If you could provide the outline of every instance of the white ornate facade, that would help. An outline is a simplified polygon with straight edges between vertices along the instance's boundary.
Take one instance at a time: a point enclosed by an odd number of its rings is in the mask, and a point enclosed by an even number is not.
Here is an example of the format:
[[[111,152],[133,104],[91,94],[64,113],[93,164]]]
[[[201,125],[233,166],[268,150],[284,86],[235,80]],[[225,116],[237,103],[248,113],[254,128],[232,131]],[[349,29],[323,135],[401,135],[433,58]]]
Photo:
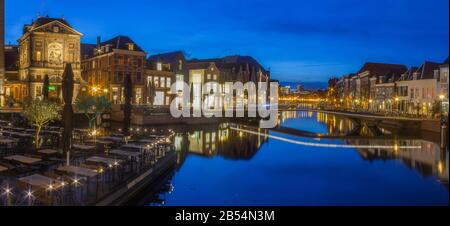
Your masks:
[[[18,77],[17,81],[6,81],[6,94],[17,98],[20,100],[26,97],[36,98],[40,98],[42,94],[42,88],[45,75],[48,75],[50,79],[49,98],[55,100],[62,100],[61,89],[61,85],[64,68],[67,63],[71,63],[73,68],[75,84],[74,91],[74,100],[78,94],[79,88],[82,83],[80,67],[80,39],[82,34],[75,30],[63,19],[58,19],[46,17],[40,17],[30,25],[25,25],[22,37],[18,40],[19,54],[19,64]]]

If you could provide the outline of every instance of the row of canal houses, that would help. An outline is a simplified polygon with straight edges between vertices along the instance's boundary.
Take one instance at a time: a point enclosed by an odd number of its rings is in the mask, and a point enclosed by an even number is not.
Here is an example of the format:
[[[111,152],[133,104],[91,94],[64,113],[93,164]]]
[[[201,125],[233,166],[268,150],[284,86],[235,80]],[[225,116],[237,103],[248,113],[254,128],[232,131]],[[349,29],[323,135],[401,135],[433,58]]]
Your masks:
[[[442,63],[425,61],[420,67],[414,67],[408,68],[404,65],[379,63],[366,63],[357,73],[346,75],[340,78],[336,79],[333,96],[337,97],[336,102],[343,108],[379,113],[395,113],[405,115],[429,117],[433,115],[433,106],[440,104],[443,110],[448,112],[449,70],[448,58]]]
[[[49,98],[58,101],[62,100],[61,84],[64,68],[67,63],[72,64],[75,80],[74,100],[81,95],[105,95],[114,104],[118,105],[124,103],[124,83],[126,75],[131,75],[133,84],[133,104],[150,106],[154,108],[167,108],[174,97],[181,94],[170,92],[171,85],[178,81],[183,81],[191,86],[203,84],[207,82],[216,82],[220,84],[216,87],[206,87],[220,92],[224,92],[226,82],[240,81],[244,83],[249,81],[262,82],[269,81],[269,72],[262,67],[255,59],[249,56],[230,56],[212,59],[187,59],[182,51],[149,54],[137,43],[128,36],[120,35],[103,41],[98,37],[96,43],[82,43],[80,38],[84,35],[69,24],[65,18],[39,17],[28,24],[24,25],[23,33],[18,41],[18,45],[7,45],[1,53],[5,55],[6,71],[5,76],[0,76],[1,106],[13,105],[20,102],[25,98],[41,98],[44,78],[48,75],[50,82]],[[194,94],[195,102],[200,103],[204,102],[205,94]],[[212,104],[219,104],[215,100]],[[182,90],[181,86],[176,90]]]
[[[217,93],[225,92],[225,82],[232,82],[239,81],[245,83],[251,81],[256,82],[269,80],[269,73],[256,60],[249,56],[230,56],[214,59],[192,59],[188,60],[182,51],[155,54],[148,57],[145,51],[128,36],[118,36],[102,43],[98,37],[97,44],[82,44],[81,52],[83,57],[81,63],[82,78],[88,83],[87,87],[97,87],[96,91],[108,90],[106,94],[114,104],[121,104],[124,100],[124,89],[123,85],[126,74],[131,74],[134,86],[134,92],[133,105],[150,105],[154,107],[168,107],[176,94],[170,91],[171,85],[180,80],[188,84],[192,90],[194,86],[216,82],[218,86],[205,87],[208,91],[212,89]],[[201,93],[192,93],[194,103],[204,102],[205,95]],[[177,83],[178,94],[183,90],[181,83]],[[224,106],[219,101],[215,101],[216,107]],[[91,88],[83,91],[92,92]]]

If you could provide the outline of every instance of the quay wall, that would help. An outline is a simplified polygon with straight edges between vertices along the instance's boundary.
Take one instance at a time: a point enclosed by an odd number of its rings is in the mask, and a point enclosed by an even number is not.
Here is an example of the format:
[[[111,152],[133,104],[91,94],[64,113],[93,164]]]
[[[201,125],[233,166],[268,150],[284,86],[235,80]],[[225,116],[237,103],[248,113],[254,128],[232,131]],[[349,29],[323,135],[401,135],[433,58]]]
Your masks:
[[[161,159],[151,168],[129,181],[120,188],[115,191],[109,195],[105,198],[95,204],[97,206],[117,206],[122,205],[126,203],[131,199],[138,193],[144,189],[149,185],[155,182],[161,175],[165,173],[169,170],[176,166],[176,152],[172,151]]]

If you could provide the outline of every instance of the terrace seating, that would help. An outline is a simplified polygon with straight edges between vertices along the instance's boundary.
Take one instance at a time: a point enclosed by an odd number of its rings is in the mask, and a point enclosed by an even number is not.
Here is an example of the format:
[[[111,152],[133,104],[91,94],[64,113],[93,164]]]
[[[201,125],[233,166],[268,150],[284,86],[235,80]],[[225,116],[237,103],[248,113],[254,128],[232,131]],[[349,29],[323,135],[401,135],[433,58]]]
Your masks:
[[[100,137],[94,140],[86,140],[82,138],[75,142],[70,156],[72,165],[68,166],[59,146],[61,127],[45,127],[40,135],[46,140],[42,149],[29,151],[32,143],[35,130],[31,128],[14,128],[6,125],[2,126],[0,121],[0,175],[13,178],[18,188],[26,191],[31,188],[36,192],[36,199],[38,204],[55,204],[78,202],[79,200],[74,201],[82,196],[83,204],[90,203],[95,201],[124,183],[130,178],[136,177],[145,170],[149,169],[158,159],[156,154],[160,148],[156,141],[166,137],[154,135],[142,137],[137,133],[133,137],[136,141],[129,141],[124,145],[124,137],[119,135]],[[74,130],[74,137],[81,137],[88,131]],[[24,140],[32,141],[21,148],[17,147],[24,144]],[[43,192],[37,197],[38,190]],[[49,187],[53,183],[51,193]]]
[[[57,171],[76,176],[90,177],[94,177],[98,174],[97,171],[87,168],[80,167],[74,166],[63,166],[56,169]]]
[[[6,172],[6,171],[10,170],[10,168],[2,164],[0,164],[0,173]]]

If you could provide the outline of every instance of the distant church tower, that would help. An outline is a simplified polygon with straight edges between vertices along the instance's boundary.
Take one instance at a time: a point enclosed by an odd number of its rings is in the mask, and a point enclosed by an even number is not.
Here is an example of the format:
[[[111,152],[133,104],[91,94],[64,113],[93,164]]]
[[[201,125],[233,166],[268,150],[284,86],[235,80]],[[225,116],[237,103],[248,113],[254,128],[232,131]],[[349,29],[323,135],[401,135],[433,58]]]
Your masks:
[[[0,0],[0,106],[1,108],[4,104],[4,87],[5,67],[5,60],[4,53],[5,49],[4,44],[4,0]]]

